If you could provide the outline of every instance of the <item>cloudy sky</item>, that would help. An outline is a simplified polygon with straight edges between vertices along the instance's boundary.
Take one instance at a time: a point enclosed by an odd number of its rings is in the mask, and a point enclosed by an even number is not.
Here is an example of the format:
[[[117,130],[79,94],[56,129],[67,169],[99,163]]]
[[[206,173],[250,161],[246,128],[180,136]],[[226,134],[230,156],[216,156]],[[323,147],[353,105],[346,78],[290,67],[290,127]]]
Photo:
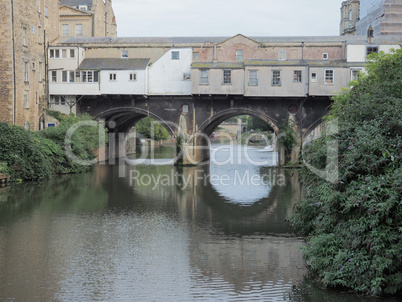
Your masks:
[[[113,6],[117,21],[119,37],[136,36],[232,36],[239,33],[249,36],[318,36],[339,35],[340,9],[342,0],[112,0]]]

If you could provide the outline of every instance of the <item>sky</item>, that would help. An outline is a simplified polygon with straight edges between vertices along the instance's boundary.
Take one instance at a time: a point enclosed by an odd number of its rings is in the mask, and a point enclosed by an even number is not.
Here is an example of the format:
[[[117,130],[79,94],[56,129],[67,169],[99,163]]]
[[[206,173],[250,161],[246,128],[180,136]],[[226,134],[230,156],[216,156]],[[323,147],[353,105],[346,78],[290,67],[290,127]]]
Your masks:
[[[340,10],[342,0],[112,0],[114,12],[115,12],[119,37],[162,37],[185,36],[233,36],[239,33],[248,36],[339,36]]]

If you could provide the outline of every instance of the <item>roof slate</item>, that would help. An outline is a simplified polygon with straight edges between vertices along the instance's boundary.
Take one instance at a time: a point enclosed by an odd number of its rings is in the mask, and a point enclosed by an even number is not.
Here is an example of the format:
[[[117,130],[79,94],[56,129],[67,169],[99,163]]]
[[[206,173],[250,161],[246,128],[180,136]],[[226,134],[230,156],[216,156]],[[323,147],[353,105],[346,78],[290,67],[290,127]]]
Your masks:
[[[93,0],[60,0],[60,5],[73,6],[86,5],[91,6],[93,4]]]
[[[150,59],[146,58],[142,59],[134,59],[126,58],[122,59],[118,58],[88,58],[83,60],[78,69],[87,70],[145,70],[147,67]]]

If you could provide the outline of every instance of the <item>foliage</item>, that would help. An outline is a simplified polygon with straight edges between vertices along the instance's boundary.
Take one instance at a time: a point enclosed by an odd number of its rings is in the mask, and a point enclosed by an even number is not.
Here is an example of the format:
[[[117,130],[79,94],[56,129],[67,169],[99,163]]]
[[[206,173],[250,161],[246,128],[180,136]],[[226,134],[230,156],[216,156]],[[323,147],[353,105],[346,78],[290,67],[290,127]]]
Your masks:
[[[0,123],[0,162],[5,163],[8,172],[14,180],[38,180],[49,177],[53,174],[72,173],[86,171],[88,167],[73,162],[67,155],[65,151],[65,140],[68,129],[74,124],[80,121],[86,121],[93,120],[88,116],[83,116],[77,117],[73,115],[64,115],[58,112],[53,111],[49,111],[49,114],[58,119],[61,126],[48,128],[40,132],[30,132],[21,127],[2,123]],[[72,136],[72,142],[71,144],[74,155],[81,159],[90,160],[95,157],[94,151],[98,148],[98,128],[94,127],[85,126],[77,129]]]
[[[280,134],[278,138],[279,145],[284,147],[285,153],[285,162],[288,163],[290,162],[291,154],[293,148],[297,143],[294,131],[292,127],[292,121],[284,120],[280,127],[279,126]]]
[[[402,290],[402,121],[402,50],[398,50],[391,54],[382,53],[371,56],[366,66],[366,73],[335,97],[333,106],[327,120],[338,119],[339,132],[331,137],[324,137],[312,143],[305,151],[305,160],[318,169],[323,169],[326,164],[326,147],[329,139],[336,139],[339,144],[339,181],[335,184],[329,183],[317,176],[305,167],[303,171],[303,181],[307,190],[306,198],[296,206],[295,212],[288,220],[301,235],[308,236],[304,252],[308,264],[319,276],[325,285],[329,287],[343,286],[372,296],[398,293]]]
[[[146,117],[137,122],[136,127],[136,131],[141,134],[145,137],[150,139],[159,140],[164,140],[169,138],[169,134],[165,127],[163,126],[158,122],[156,120],[149,117]],[[154,132],[152,133],[152,128]]]

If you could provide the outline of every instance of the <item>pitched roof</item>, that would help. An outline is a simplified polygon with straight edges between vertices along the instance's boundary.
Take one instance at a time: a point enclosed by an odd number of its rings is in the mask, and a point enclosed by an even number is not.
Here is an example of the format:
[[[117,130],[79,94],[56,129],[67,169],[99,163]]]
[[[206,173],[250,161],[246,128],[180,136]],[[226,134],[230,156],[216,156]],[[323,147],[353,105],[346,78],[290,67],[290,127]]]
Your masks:
[[[145,70],[147,67],[150,60],[149,58],[141,59],[137,59],[123,58],[125,59],[117,58],[88,58],[83,60],[78,69],[87,70]]]
[[[89,6],[93,4],[93,0],[60,0],[60,5],[72,6],[87,5]]]

